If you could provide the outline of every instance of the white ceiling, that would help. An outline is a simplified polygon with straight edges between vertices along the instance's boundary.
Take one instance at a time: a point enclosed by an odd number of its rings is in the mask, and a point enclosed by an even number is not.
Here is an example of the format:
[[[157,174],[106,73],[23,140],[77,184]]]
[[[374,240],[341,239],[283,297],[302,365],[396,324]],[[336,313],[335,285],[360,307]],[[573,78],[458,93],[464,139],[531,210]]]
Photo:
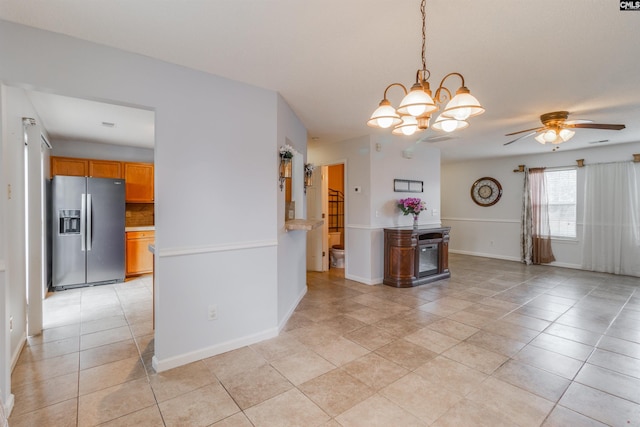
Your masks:
[[[27,91],[28,96],[42,120],[50,139],[54,141],[61,140],[104,143],[137,147],[154,148],[154,112],[137,108],[34,91]]]
[[[375,132],[365,124],[389,84],[396,81],[410,87],[420,66],[420,29],[419,0],[138,0],[132,1],[106,0],[89,2],[85,0],[0,0],[0,18],[104,44],[278,91],[285,98],[318,143],[335,142]],[[447,73],[455,71],[464,74],[466,86],[478,97],[488,112],[470,120],[471,126],[447,141],[430,142],[442,149],[444,161],[545,152],[552,149],[527,138],[505,147],[506,133],[537,126],[542,113],[567,109],[573,119],[590,119],[597,123],[624,123],[628,128],[620,131],[579,130],[571,141],[560,146],[562,150],[584,148],[596,141],[607,140],[606,144],[640,142],[640,13],[620,11],[618,1],[586,0],[578,1],[560,0],[511,1],[503,0],[427,0],[427,66],[431,72],[433,89]],[[436,132],[431,130],[406,139],[407,146]],[[389,99],[397,105],[401,97],[400,91],[390,90]],[[63,135],[67,126],[73,132],[78,119],[55,130]],[[450,78],[448,86],[454,91],[460,82]]]

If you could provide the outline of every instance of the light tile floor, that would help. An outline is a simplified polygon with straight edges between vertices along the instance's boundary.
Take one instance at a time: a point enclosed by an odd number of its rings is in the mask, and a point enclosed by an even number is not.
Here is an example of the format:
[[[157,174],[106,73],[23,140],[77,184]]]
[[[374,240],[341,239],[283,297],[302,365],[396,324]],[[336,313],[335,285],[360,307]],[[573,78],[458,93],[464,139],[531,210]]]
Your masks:
[[[45,302],[45,333],[30,339],[12,375],[12,385],[16,400],[10,426],[279,426],[589,426],[640,426],[640,279],[451,254],[452,279],[408,289],[364,285],[344,279],[340,270],[308,274],[308,292],[279,337],[158,374],[149,366],[154,344],[151,320],[151,277],[146,277],[121,284],[65,291],[49,295]]]

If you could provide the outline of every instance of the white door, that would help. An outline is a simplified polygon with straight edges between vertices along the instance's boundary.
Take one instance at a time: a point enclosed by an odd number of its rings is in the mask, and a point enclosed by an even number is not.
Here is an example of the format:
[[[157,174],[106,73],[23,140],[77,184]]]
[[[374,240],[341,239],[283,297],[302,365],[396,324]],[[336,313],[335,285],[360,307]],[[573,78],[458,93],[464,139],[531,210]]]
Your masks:
[[[327,166],[324,166],[320,169],[322,170],[321,189],[321,200],[322,218],[324,219],[324,223],[321,228],[322,232],[322,256],[323,254],[322,265],[323,271],[329,271],[329,246],[328,241],[329,237],[328,230],[328,220],[327,216],[328,208],[328,174],[329,170]]]
[[[310,271],[325,271],[323,265],[324,265],[323,258],[327,258],[323,254],[323,227],[319,227],[315,229],[307,232],[307,269]],[[309,219],[323,219],[322,200],[322,183],[324,174],[322,170],[327,168],[317,168],[314,172],[312,180],[312,185],[306,188],[307,208],[307,215]]]

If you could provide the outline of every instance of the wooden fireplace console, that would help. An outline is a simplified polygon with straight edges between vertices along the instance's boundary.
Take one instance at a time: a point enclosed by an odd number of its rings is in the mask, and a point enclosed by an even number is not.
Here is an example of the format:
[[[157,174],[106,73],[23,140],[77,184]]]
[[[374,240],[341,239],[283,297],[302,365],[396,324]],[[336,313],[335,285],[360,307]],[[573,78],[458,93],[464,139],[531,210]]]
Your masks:
[[[447,278],[451,275],[448,266],[448,247],[450,227],[430,228],[424,226],[416,229],[408,227],[384,228],[384,275],[383,284],[398,287],[411,287]],[[432,251],[430,255],[426,255],[428,251]],[[437,256],[435,251],[437,247]]]

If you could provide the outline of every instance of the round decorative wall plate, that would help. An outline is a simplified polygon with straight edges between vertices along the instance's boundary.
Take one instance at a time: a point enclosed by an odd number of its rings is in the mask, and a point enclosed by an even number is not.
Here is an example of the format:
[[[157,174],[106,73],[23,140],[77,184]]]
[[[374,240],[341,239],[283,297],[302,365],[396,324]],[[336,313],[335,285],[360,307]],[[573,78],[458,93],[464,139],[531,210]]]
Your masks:
[[[477,204],[484,207],[491,206],[498,202],[502,194],[502,188],[500,183],[496,179],[489,177],[484,177],[475,181],[471,187],[471,191],[470,191],[472,200]]]

